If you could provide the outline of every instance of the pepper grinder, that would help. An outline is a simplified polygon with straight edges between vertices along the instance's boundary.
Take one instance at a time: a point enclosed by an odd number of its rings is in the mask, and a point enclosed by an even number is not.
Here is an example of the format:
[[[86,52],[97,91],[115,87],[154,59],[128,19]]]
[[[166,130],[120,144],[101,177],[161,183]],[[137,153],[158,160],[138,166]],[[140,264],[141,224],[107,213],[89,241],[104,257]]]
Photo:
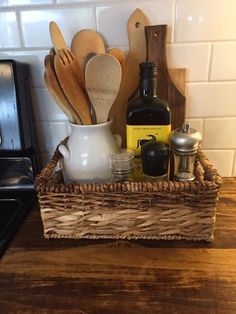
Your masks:
[[[194,172],[194,165],[197,151],[201,142],[202,138],[201,134],[196,130],[190,127],[190,122],[185,122],[181,128],[175,130],[171,133],[170,140],[171,148],[173,152],[174,156],[174,181],[192,181],[195,179]]]

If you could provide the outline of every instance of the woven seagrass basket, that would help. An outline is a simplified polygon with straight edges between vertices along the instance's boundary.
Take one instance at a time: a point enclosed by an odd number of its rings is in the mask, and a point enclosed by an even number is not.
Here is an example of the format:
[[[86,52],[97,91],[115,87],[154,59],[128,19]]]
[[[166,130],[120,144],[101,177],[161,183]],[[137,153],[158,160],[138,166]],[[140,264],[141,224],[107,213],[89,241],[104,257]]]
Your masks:
[[[52,159],[36,178],[35,185],[38,196],[45,238],[76,238],[99,239],[157,239],[174,240],[178,239],[195,240],[204,240],[209,241],[213,240],[215,218],[218,195],[222,180],[217,171],[202,152],[198,152],[195,165],[195,182],[176,182],[172,181],[162,182],[141,182],[129,181],[125,182],[84,184],[75,183],[67,185],[63,184],[62,170],[55,170],[60,164],[61,155],[57,148]]]

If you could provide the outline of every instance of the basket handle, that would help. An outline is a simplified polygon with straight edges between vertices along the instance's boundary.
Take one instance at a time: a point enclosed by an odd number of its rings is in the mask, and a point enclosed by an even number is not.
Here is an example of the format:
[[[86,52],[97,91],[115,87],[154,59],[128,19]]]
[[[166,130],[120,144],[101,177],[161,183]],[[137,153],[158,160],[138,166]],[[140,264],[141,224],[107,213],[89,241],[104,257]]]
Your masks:
[[[205,155],[201,150],[199,150],[197,156],[198,160],[202,167],[204,171],[204,180],[205,180],[216,183],[220,188],[222,184],[222,179],[218,172]]]
[[[65,139],[60,142],[55,151],[51,159],[47,164],[42,170],[41,173],[36,176],[35,181],[35,183],[36,191],[39,186],[46,185],[52,174],[59,160],[62,156],[58,148],[61,144],[66,144],[68,139],[68,137],[65,138]]]

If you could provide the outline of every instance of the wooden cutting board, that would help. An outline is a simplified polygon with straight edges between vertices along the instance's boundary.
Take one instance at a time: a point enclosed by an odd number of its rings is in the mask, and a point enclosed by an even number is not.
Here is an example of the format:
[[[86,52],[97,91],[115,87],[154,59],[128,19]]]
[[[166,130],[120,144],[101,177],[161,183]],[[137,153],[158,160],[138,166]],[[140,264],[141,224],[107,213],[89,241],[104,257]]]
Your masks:
[[[128,55],[125,61],[123,68],[122,79],[120,89],[117,97],[114,103],[111,108],[109,116],[113,119],[112,129],[113,133],[121,135],[122,141],[122,146],[125,147],[126,145],[126,113],[127,109],[128,101],[134,94],[138,88],[139,84],[139,64],[146,61],[146,42],[144,28],[145,26],[150,24],[149,20],[143,13],[140,9],[136,9],[130,17],[127,24],[128,39],[129,43],[129,48]]]
[[[171,111],[171,120],[172,130],[181,127],[185,120],[186,100],[184,95],[185,83],[185,69],[173,69],[169,72],[168,70],[166,58],[166,41],[167,25],[154,25],[152,26],[146,26],[145,29],[146,40],[147,50],[147,61],[157,63],[158,71],[157,90],[159,97],[167,101],[170,107]]]

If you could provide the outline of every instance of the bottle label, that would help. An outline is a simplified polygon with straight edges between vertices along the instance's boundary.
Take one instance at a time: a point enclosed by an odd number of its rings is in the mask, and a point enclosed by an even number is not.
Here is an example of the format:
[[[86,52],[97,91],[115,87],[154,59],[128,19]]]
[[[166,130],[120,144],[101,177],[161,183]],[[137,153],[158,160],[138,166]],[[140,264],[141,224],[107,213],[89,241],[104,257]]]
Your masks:
[[[158,141],[161,141],[167,144],[169,143],[169,138],[171,131],[171,125],[126,125],[127,144],[127,148],[132,149],[138,157],[141,153],[141,146],[145,143],[152,139],[154,139]]]

